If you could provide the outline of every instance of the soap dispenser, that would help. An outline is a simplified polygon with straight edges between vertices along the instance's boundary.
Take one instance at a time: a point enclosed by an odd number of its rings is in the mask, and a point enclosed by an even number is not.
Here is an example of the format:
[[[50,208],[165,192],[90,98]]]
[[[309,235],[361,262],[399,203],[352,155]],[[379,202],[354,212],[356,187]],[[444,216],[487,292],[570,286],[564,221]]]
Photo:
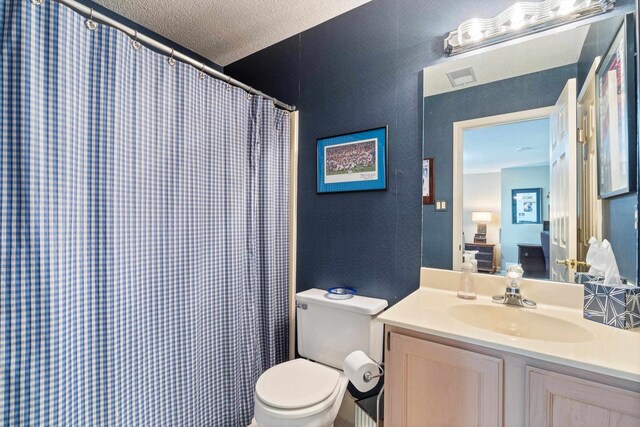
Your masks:
[[[478,271],[478,262],[476,258],[475,259],[476,254],[480,251],[474,250],[472,251],[465,251],[464,255],[468,257],[468,261],[472,264],[473,268],[473,273],[477,273]]]
[[[463,259],[464,261],[462,265],[462,275],[460,281],[459,288],[457,294],[458,297],[463,299],[474,300],[477,298],[473,281],[473,265],[470,261],[470,254],[465,254]]]

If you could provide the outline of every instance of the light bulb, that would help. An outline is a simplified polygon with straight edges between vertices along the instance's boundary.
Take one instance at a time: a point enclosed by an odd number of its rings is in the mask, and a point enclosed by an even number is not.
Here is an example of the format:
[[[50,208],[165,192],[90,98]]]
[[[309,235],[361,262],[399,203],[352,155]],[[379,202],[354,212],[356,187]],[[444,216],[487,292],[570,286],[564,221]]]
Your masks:
[[[511,29],[518,29],[523,27],[525,23],[524,15],[521,13],[517,13],[510,19],[511,25]]]
[[[476,23],[469,29],[468,34],[469,36],[472,41],[477,41],[481,40],[484,36],[484,32],[483,32],[480,23]]]
[[[525,16],[521,3],[517,3],[512,6],[511,15],[509,18],[510,26],[511,29],[516,30],[523,27],[525,24]]]
[[[575,0],[563,0],[560,4],[558,11],[559,16],[560,15],[567,15],[573,11],[574,9],[575,4]]]

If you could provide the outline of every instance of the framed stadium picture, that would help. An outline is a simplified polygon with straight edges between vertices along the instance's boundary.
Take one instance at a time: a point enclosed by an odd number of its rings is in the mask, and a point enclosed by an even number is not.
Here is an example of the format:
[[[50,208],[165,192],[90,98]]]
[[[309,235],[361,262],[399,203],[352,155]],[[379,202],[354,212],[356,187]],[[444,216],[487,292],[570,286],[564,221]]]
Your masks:
[[[317,139],[317,193],[326,193],[377,190],[387,190],[387,141],[388,127],[384,127]]]

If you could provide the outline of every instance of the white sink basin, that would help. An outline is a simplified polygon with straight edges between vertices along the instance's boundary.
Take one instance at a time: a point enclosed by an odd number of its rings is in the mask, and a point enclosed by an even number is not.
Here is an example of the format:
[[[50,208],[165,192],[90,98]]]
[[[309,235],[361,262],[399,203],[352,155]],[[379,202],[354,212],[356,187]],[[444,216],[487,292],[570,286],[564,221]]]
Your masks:
[[[502,305],[491,306],[477,304],[479,305],[457,305],[449,307],[447,311],[453,318],[475,327],[511,336],[542,341],[573,343],[589,341],[593,339],[592,333],[586,329],[574,323],[536,312],[532,309]]]

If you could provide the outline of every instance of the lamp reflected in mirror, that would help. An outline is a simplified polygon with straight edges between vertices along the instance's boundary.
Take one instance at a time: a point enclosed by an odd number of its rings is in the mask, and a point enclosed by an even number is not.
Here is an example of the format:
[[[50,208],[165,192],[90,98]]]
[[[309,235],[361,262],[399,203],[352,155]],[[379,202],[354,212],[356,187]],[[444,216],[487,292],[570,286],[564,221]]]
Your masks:
[[[474,243],[486,243],[487,241],[486,237],[487,231],[487,224],[491,223],[492,219],[492,212],[488,211],[473,211],[472,214],[472,222],[477,223],[477,231],[474,237]]]

